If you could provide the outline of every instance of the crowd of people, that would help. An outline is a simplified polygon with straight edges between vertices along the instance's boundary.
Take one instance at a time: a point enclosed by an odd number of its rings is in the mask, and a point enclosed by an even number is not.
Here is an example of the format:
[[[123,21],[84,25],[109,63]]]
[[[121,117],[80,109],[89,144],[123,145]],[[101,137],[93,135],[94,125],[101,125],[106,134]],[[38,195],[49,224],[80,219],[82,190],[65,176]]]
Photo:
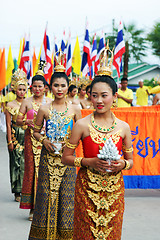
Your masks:
[[[69,82],[65,69],[61,62],[55,68],[49,84],[45,80],[43,71],[40,69],[32,79],[32,84],[28,92],[27,89],[27,78],[25,73],[19,69],[12,75],[11,85],[13,93],[2,99],[1,104],[1,128],[5,131],[4,126],[6,120],[6,131],[10,165],[10,174],[11,190],[14,195],[15,201],[20,203],[20,209],[29,209],[29,220],[32,221],[28,240],[71,239],[77,240],[108,239],[120,240],[121,236],[124,208],[124,186],[122,170],[128,170],[132,168],[133,164],[132,141],[130,127],[126,122],[120,120],[113,114],[111,110],[113,106],[124,107],[132,106],[133,98],[133,91],[127,87],[128,83],[128,78],[122,78],[119,90],[115,81],[111,76],[112,71],[103,61],[97,75],[90,84],[83,83],[78,86]],[[115,159],[108,161],[98,158],[97,155],[102,152],[105,143],[108,139],[112,139],[114,146],[116,146],[119,156],[123,153],[123,158]],[[143,85],[143,81],[139,81],[139,88],[136,93],[137,101],[137,106],[147,106],[148,100],[149,90]],[[75,150],[81,140],[84,156],[80,157],[76,157]],[[81,109],[93,109],[93,113],[84,118],[81,115]],[[56,143],[60,143],[61,146],[58,152]],[[107,47],[104,51],[108,51]]]

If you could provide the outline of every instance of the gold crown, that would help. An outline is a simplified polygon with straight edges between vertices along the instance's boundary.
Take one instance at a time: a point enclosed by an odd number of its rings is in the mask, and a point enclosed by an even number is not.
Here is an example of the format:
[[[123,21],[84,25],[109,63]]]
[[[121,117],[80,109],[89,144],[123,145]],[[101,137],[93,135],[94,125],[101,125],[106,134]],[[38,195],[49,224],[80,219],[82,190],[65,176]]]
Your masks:
[[[107,75],[111,76],[112,74],[112,69],[111,71],[113,59],[114,53],[113,55],[114,47],[112,51],[109,49],[109,38],[107,41],[107,45],[100,55],[99,59],[100,61],[100,67],[98,71],[97,70],[97,75]],[[109,53],[111,54],[111,58],[109,63],[108,65]]]
[[[39,64],[38,65],[38,70],[35,75],[39,75],[44,76],[45,72],[44,74],[44,68],[46,65],[46,61],[44,60],[40,60]]]
[[[55,72],[65,72],[66,68],[64,66],[64,61],[65,59],[64,54],[61,50],[57,52],[56,51],[56,55],[58,53],[58,55],[59,56],[55,55],[56,57],[55,56],[56,65],[54,69]]]
[[[70,82],[69,80],[69,85],[73,85],[72,84],[76,86],[77,88],[81,87],[82,84],[85,88],[86,87],[91,84],[92,80],[85,78],[81,78],[77,76],[75,77],[73,77],[71,81],[69,78]]]
[[[17,71],[16,70],[12,76],[11,81],[11,86],[12,90],[17,91],[18,86],[21,85],[25,85],[27,89],[28,85],[28,81],[26,73],[21,69],[18,68]]]

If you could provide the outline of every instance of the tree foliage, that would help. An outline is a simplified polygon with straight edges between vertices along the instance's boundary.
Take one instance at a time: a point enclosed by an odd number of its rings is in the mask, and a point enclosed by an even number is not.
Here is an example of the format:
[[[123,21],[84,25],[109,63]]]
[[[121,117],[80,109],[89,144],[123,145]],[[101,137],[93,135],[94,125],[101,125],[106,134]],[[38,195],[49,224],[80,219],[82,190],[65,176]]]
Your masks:
[[[156,23],[153,27],[153,28],[149,34],[147,35],[147,39],[151,42],[153,51],[153,54],[159,57],[160,57],[160,22]]]

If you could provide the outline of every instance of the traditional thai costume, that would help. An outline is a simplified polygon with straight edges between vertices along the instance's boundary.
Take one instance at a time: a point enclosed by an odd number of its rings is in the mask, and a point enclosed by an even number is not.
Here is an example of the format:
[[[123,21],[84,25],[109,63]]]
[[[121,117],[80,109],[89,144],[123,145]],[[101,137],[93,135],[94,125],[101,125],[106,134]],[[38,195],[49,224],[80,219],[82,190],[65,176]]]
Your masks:
[[[88,167],[81,167],[78,173],[76,181],[75,194],[74,221],[74,240],[101,240],[99,239],[108,240],[121,240],[121,233],[123,217],[124,207],[124,187],[123,176],[121,171],[117,173],[103,173],[99,172],[92,168]],[[86,158],[91,158],[96,157],[99,152],[99,149],[103,146],[105,142],[110,136],[117,147],[119,154],[122,148],[122,138],[120,135],[120,130],[112,135],[113,134],[108,133],[106,134],[98,131],[89,124],[90,135],[84,138],[82,142],[83,146],[84,156]]]
[[[38,173],[39,163],[42,146],[42,144],[34,138],[33,133],[34,124],[33,126],[28,126],[28,128],[25,132],[25,147],[24,151],[25,165],[24,175],[22,189],[22,195],[21,197],[20,208],[25,209],[32,209],[34,208],[36,195],[37,185]],[[32,102],[32,106],[33,108],[28,111],[26,115],[27,115],[27,119],[35,119],[36,116],[39,108],[41,104],[35,103],[37,102]]]
[[[10,106],[6,107],[6,109],[11,115],[12,120],[11,123],[11,134],[12,140],[14,147],[13,151],[9,151],[10,165],[10,177],[11,187],[12,193],[21,193],[23,180],[24,172],[24,138],[25,130],[24,126],[22,127],[16,125],[16,121],[21,103],[19,103],[19,105],[13,108],[9,107]]]
[[[69,240],[73,239],[73,227],[74,205],[74,193],[75,189],[76,169],[73,167],[69,167],[65,166],[61,163],[62,151],[58,155],[47,151],[43,145],[42,151],[39,168],[39,175],[37,191],[36,202],[33,219],[29,236],[29,240],[43,240],[56,239],[60,240],[65,239]],[[74,114],[67,116],[61,116],[65,123],[66,138],[70,134],[73,126],[73,122]],[[51,119],[52,110],[50,108],[48,120],[46,122],[46,134],[48,137],[49,123]]]

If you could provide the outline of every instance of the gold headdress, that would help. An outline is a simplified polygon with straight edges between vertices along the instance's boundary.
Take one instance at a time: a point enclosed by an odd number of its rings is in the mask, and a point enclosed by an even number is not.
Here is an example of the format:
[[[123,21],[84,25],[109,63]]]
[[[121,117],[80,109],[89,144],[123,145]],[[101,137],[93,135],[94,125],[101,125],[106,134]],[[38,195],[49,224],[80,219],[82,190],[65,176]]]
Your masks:
[[[38,65],[38,72],[37,70],[36,75],[39,75],[44,76],[45,72],[44,74],[44,68],[46,65],[46,61],[44,60],[40,60],[40,63]]]
[[[71,81],[70,79],[69,85],[73,85],[72,84],[76,86],[78,89],[82,84],[85,88],[86,87],[91,84],[92,80],[91,80],[87,78],[81,78],[77,76],[75,77],[73,77]]]
[[[18,86],[21,85],[25,85],[27,89],[28,85],[28,81],[26,73],[21,69],[18,68],[18,70],[14,72],[13,76],[12,74],[11,82],[11,86],[12,90],[17,91]]]
[[[100,67],[98,71],[97,70],[97,75],[106,75],[111,76],[112,74],[112,70],[111,70],[113,59],[114,54],[113,53],[114,49],[111,51],[109,48],[109,40],[107,40],[107,45],[100,55]],[[111,58],[109,64],[108,63],[109,53],[111,54]]]
[[[58,56],[56,56],[56,67],[54,68],[54,72],[65,72],[66,68],[64,66],[64,53],[61,51],[59,51],[58,54]]]

